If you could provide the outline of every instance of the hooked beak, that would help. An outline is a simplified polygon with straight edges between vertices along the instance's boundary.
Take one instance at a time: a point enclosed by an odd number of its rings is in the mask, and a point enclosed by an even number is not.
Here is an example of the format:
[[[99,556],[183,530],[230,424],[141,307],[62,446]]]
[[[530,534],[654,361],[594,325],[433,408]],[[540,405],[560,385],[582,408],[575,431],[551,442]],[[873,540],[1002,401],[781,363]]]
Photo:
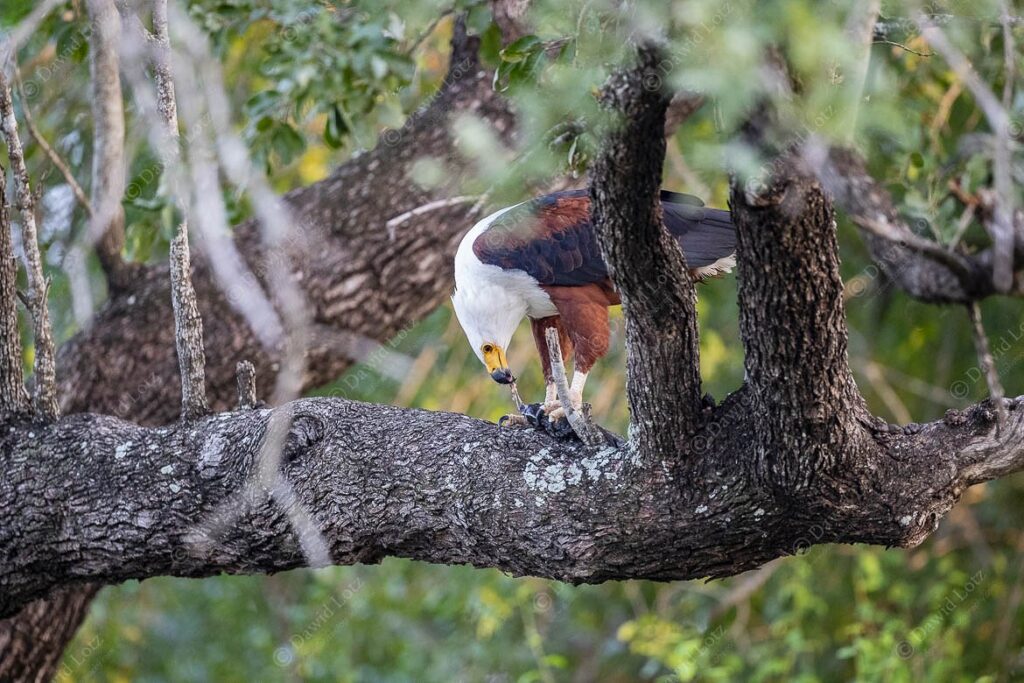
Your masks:
[[[510,384],[514,382],[515,378],[508,367],[504,351],[500,346],[492,345],[490,349],[484,352],[484,360],[486,368],[493,380],[500,384]]]
[[[500,384],[510,384],[514,382],[515,378],[509,369],[505,368],[501,368],[495,370],[490,373],[493,380]]]

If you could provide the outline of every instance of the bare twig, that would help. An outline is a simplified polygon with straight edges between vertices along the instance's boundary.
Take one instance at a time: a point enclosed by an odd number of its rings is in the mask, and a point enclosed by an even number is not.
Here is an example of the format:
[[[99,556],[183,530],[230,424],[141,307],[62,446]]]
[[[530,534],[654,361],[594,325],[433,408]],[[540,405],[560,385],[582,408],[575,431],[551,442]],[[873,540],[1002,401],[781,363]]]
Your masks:
[[[192,284],[187,218],[183,217],[171,245],[170,254],[170,269],[172,285],[172,301],[175,318],[176,342],[182,386],[182,418],[187,420],[199,417],[209,412],[205,383],[205,356],[202,323],[194,288]],[[181,156],[177,149],[178,131],[173,79],[171,72],[166,0],[155,0],[153,7],[154,37],[157,41],[155,65],[158,107],[164,121],[166,135],[172,142],[173,154]],[[184,208],[186,202],[179,196],[179,201]]]
[[[918,252],[947,267],[957,275],[965,280],[969,279],[971,275],[970,268],[964,259],[958,254],[942,247],[939,243],[918,236],[908,230],[903,230],[899,227],[890,223],[871,219],[865,216],[852,216],[851,220],[866,231],[884,239],[894,242],[898,242]]]
[[[21,218],[22,243],[26,267],[28,286],[27,298],[33,321],[33,332],[35,348],[33,403],[35,411],[44,419],[55,420],[58,413],[55,376],[55,349],[47,304],[48,283],[43,276],[42,258],[38,241],[34,210],[34,202],[14,112],[10,86],[6,76],[0,71],[0,129],[6,142],[14,176],[16,193],[16,202]]]
[[[968,312],[971,320],[973,337],[980,367],[985,376],[991,400],[995,407],[999,429],[1005,429],[1007,414],[1004,397],[1005,393],[997,373],[994,360],[984,328],[979,303],[973,302],[968,305]]]
[[[545,332],[551,364],[552,377],[557,389],[559,400],[568,421],[573,430],[584,444],[591,446],[600,445],[603,441],[603,437],[582,412],[574,409],[562,356],[558,335],[558,329],[549,327]]]
[[[170,11],[185,50],[174,54],[186,67],[180,75],[190,87],[181,94],[182,112],[190,129],[201,125],[203,111],[208,114],[209,136],[197,135],[190,145],[194,180],[202,174],[209,174],[209,183],[196,184],[197,193],[218,180],[216,164],[208,161],[219,157],[221,170],[239,190],[249,190],[267,257],[256,266],[262,273],[272,297],[263,297],[279,337],[283,338],[279,368],[271,398],[273,404],[278,405],[294,399],[299,395],[306,370],[306,358],[312,332],[312,312],[302,289],[293,278],[293,252],[303,252],[308,246],[299,228],[301,222],[286,203],[274,191],[262,169],[251,162],[247,149],[231,122],[230,103],[219,63],[213,54],[207,37],[180,6],[174,5]],[[227,217],[218,194],[212,193],[220,205],[210,213],[224,219],[222,229],[200,223],[204,236],[216,233],[227,235]],[[225,252],[238,254],[232,241],[224,240]],[[243,275],[248,272],[248,264],[237,255]]]
[[[902,43],[896,41],[884,39],[877,39],[872,42],[878,44],[884,44],[897,47],[909,53],[925,58],[934,56],[935,53],[918,51]]]
[[[855,61],[851,70],[850,80],[846,94],[846,106],[843,114],[845,118],[843,129],[847,143],[854,139],[858,112],[863,96],[870,64],[872,40],[876,24],[881,8],[881,0],[870,0],[853,6],[846,28],[846,32],[854,49]]]
[[[22,351],[17,312],[17,273],[12,241],[11,229],[5,192],[5,173],[0,166],[0,416],[28,413],[29,401],[24,385],[22,367]]]
[[[386,225],[389,239],[394,241],[396,229],[405,222],[420,215],[436,210],[452,206],[479,200],[482,197],[478,195],[466,195],[432,201],[387,220]]]
[[[994,241],[992,278],[996,290],[1005,293],[1010,292],[1014,284],[1013,272],[1015,235],[1012,217],[1014,213],[1013,183],[1010,152],[1011,122],[1008,111],[974,69],[965,55],[952,43],[938,26],[928,24],[923,14],[919,19],[923,27],[922,35],[946,60],[968,87],[985,116],[996,138],[993,157],[993,173],[995,190],[999,200],[994,208],[992,220],[985,223]],[[1008,25],[1008,15],[1004,14],[1003,21],[1004,27]]]
[[[15,70],[15,84],[18,91],[22,106],[22,116],[29,134],[65,180],[76,199],[88,216],[93,214],[93,207],[81,186],[73,175],[69,166],[42,134],[36,126],[23,90],[19,71]]]
[[[254,408],[257,403],[257,399],[255,377],[255,369],[252,363],[248,361],[237,362],[236,369],[239,409],[246,410]]]
[[[95,210],[90,215],[89,242],[96,245],[97,256],[112,287],[123,287],[126,283],[124,263],[121,256],[125,241],[124,213],[121,201],[125,187],[125,169],[124,146],[125,125],[119,67],[120,19],[113,0],[88,0],[87,5],[92,31],[90,54],[91,99],[94,137],[94,151],[92,165],[91,203]]]

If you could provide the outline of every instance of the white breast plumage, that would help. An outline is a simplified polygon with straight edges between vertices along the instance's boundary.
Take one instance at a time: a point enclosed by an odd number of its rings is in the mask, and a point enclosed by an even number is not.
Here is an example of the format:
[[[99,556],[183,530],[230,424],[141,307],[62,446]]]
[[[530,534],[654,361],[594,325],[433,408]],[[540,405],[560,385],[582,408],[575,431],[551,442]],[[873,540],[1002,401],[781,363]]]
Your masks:
[[[507,270],[494,265],[482,263],[473,251],[473,242],[500,216],[516,206],[512,206],[491,214],[477,223],[462,240],[454,258],[456,289],[481,289],[489,287],[497,287],[504,291],[511,297],[519,298],[525,305],[527,315],[532,318],[539,318],[556,315],[557,310],[548,295],[534,278],[524,271],[516,270]]]

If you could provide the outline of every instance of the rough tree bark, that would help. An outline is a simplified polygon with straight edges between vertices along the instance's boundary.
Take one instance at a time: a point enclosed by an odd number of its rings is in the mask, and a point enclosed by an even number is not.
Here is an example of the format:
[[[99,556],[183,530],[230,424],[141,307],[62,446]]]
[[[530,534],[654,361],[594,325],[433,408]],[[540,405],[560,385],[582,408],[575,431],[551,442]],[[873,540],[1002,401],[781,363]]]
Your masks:
[[[662,89],[662,52],[656,45],[642,45],[636,67],[614,74],[602,93],[602,105],[613,115],[602,151],[595,161],[591,189],[592,211],[602,253],[621,297],[626,316],[627,388],[631,417],[630,436],[654,458],[676,457],[689,449],[689,437],[698,425],[701,407],[701,387],[695,289],[680,248],[664,229],[659,195],[666,145],[663,133],[669,97]],[[646,262],[646,268],[636,268],[638,262]]]
[[[786,488],[789,472],[764,467],[749,389],[733,394],[693,438],[703,445],[698,456],[667,465],[636,458],[630,448],[587,448],[575,440],[559,441],[533,429],[509,429],[461,415],[366,404],[339,399],[303,399],[276,410],[290,410],[292,419],[280,469],[326,538],[333,563],[375,563],[390,555],[447,564],[465,563],[576,583],[631,578],[666,580],[732,575],[819,542],[863,542],[905,547],[922,541],[968,485],[1024,465],[1024,400],[1011,401],[1009,427],[998,443],[988,440],[993,415],[982,406],[916,430],[878,431],[868,445],[845,449],[842,468],[814,462],[817,478],[801,488]],[[6,521],[0,531],[0,615],[9,615],[30,600],[58,587],[87,581],[109,583],[161,575],[191,576],[277,571],[307,564],[286,511],[264,493],[240,495],[259,468],[260,452],[274,409],[255,409],[222,414],[163,428],[146,428],[111,417],[86,414],[66,417],[49,429],[24,423],[0,436],[0,512]],[[224,529],[217,522],[224,509],[237,510],[236,520]]]
[[[34,384],[32,395],[33,410],[44,418],[55,419],[58,413],[57,406],[55,371],[55,350],[47,303],[48,280],[44,277],[35,216],[35,204],[13,107],[12,92],[6,76],[0,69],[0,131],[6,144],[14,177],[14,182],[28,287],[24,299],[32,319],[35,357],[33,362]]]
[[[17,269],[13,248],[10,219],[6,198],[5,170],[0,165],[0,419],[5,420],[13,416],[27,414],[29,407],[29,399],[24,387],[21,351],[21,340],[17,310]]]
[[[422,188],[410,178],[410,170],[419,157],[435,157],[449,169],[453,188],[469,165],[456,146],[449,124],[459,114],[472,113],[487,121],[498,134],[508,140],[515,122],[505,100],[490,88],[491,75],[480,67],[477,57],[478,39],[457,29],[453,41],[450,67],[440,92],[401,128],[384,132],[377,148],[340,166],[326,179],[285,196],[302,222],[286,248],[309,300],[315,304],[316,334],[303,386],[309,389],[335,379],[354,362],[374,352],[374,342],[386,342],[435,309],[450,292],[451,259],[463,232],[478,217],[471,204],[453,204],[420,214],[389,232],[386,221],[448,196],[452,187]],[[61,346],[58,356],[59,397],[65,414],[93,410],[151,425],[165,424],[178,417],[180,384],[174,346],[168,267],[141,268],[128,288],[113,293],[88,328]],[[63,650],[84,617],[98,585],[78,585],[29,604],[18,616],[0,622],[0,680],[46,680],[52,677]],[[279,359],[276,353],[263,348],[220,290],[200,255],[192,275],[205,327],[209,397],[213,410],[225,410],[234,404],[235,363],[243,357],[252,361],[259,386],[271,386]],[[262,276],[268,268],[257,225],[252,220],[234,229],[236,245],[255,273]]]

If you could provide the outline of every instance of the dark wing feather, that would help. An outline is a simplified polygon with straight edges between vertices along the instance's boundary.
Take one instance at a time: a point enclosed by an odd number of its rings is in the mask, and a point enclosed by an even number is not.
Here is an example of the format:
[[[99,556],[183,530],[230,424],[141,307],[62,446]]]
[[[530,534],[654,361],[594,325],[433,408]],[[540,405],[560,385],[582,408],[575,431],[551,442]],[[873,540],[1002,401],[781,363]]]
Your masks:
[[[586,190],[574,190],[547,195],[527,202],[505,212],[476,239],[473,245],[474,253],[482,262],[508,269],[523,270],[543,285],[574,286],[603,281],[608,275],[589,218],[589,200]]]
[[[609,276],[590,221],[588,192],[584,189],[550,194],[524,203],[502,214],[474,241],[473,250],[481,262],[509,269],[524,271],[543,285],[576,286],[604,281]],[[665,226],[681,245],[689,267],[696,268],[708,265],[735,252],[735,234],[728,211],[706,208],[697,197],[662,191]]]
[[[661,194],[665,226],[669,232],[679,243],[689,268],[698,268],[710,265],[735,253],[736,245],[736,235],[729,210],[704,207],[696,198],[663,191]]]

